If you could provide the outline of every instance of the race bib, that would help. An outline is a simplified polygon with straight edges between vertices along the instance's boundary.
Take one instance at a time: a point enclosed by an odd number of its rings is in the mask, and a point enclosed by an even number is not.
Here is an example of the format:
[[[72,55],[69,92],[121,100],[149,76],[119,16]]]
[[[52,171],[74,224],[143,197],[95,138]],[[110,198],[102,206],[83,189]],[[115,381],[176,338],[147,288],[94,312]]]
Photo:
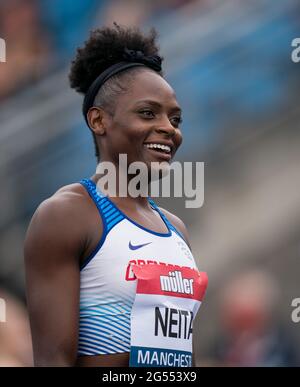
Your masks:
[[[207,287],[208,279],[206,274],[190,268],[173,265],[146,264],[144,265],[133,265],[132,269],[137,279],[137,286],[136,295],[131,314],[131,340],[130,367],[192,367],[192,333],[193,321],[200,306]]]

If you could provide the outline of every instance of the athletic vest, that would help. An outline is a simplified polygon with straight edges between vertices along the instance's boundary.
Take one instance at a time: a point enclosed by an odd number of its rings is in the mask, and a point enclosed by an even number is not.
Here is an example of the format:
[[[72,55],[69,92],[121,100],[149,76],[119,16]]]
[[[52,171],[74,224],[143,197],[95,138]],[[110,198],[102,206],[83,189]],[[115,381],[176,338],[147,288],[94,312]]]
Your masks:
[[[94,355],[130,352],[131,326],[130,321],[132,308],[136,294],[137,280],[131,266],[148,264],[173,265],[197,269],[193,256],[181,233],[175,228],[160,210],[152,199],[148,198],[149,203],[165,224],[168,231],[161,233],[150,230],[138,224],[121,211],[111,200],[98,189],[93,181],[88,179],[79,181],[85,188],[96,205],[101,217],[103,225],[103,234],[95,250],[85,261],[81,268],[80,283],[80,311],[79,332],[78,355]]]

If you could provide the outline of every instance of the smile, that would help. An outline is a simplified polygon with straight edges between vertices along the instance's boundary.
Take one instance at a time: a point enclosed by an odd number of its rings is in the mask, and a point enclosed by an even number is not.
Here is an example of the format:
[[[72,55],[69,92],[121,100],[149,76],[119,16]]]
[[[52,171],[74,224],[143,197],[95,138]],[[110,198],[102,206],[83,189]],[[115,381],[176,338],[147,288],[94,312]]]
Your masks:
[[[171,153],[171,147],[167,145],[158,144],[154,143],[149,143],[151,144],[145,144],[145,146],[149,149],[154,149],[160,151],[162,151],[166,153]]]

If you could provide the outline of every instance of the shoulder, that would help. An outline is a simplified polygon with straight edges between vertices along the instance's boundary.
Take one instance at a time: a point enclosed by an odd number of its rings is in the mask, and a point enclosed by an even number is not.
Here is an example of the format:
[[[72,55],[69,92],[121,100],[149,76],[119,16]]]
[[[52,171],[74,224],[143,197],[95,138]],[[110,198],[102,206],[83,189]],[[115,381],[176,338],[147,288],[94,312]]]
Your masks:
[[[160,210],[174,226],[183,236],[187,244],[190,248],[191,249],[188,232],[186,227],[184,223],[179,217],[163,208],[159,207]]]
[[[46,244],[50,248],[54,245],[58,246],[63,245],[66,249],[73,246],[75,248],[84,243],[85,235],[84,219],[89,211],[90,202],[87,198],[87,194],[81,184],[75,183],[61,188],[50,197],[40,204],[33,215],[26,234],[25,243],[25,251],[41,248]]]
[[[86,199],[86,195],[85,191],[81,185],[77,183],[65,186],[61,188],[50,197],[41,203],[38,207],[33,216],[32,220],[37,221],[44,221],[48,219],[55,222],[59,221],[64,220],[64,222],[70,222],[75,220],[74,217],[79,219],[81,214],[84,210],[88,203]]]

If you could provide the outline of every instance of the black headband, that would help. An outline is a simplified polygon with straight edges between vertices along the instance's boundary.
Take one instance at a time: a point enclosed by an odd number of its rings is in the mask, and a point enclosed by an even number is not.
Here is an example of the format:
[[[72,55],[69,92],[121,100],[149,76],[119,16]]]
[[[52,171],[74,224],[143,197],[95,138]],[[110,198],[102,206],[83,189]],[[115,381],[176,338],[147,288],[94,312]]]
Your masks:
[[[162,71],[161,70],[161,64],[162,60],[159,56],[155,55],[151,56],[145,56],[141,51],[129,50],[126,47],[124,50],[123,57],[124,61],[122,61],[111,66],[101,73],[95,80],[91,85],[85,95],[82,108],[84,117],[87,124],[88,124],[87,115],[89,109],[93,106],[95,98],[100,88],[109,78],[118,73],[127,69],[138,66],[145,66],[150,68],[158,72]]]

